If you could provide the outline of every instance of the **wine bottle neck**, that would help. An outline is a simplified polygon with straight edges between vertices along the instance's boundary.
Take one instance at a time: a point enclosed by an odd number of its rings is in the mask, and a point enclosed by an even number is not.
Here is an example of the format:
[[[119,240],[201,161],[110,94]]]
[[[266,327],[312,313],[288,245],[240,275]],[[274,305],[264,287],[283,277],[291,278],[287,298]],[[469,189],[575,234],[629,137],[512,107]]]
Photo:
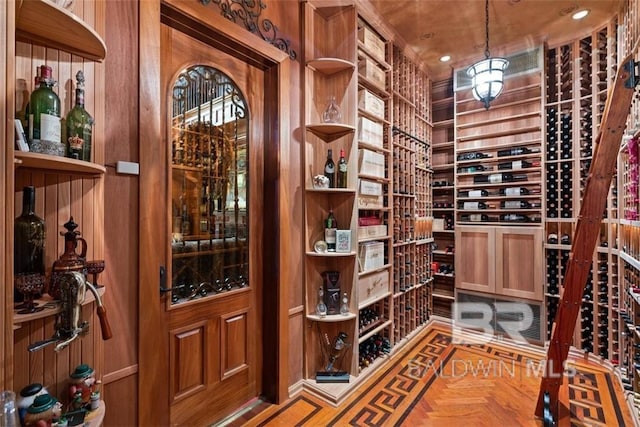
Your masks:
[[[23,204],[22,215],[29,215],[35,213],[35,191],[32,187],[28,187],[23,190]]]
[[[77,88],[75,91],[76,91],[76,96],[75,105],[80,107],[84,107],[85,102],[84,97],[84,90],[82,89]]]

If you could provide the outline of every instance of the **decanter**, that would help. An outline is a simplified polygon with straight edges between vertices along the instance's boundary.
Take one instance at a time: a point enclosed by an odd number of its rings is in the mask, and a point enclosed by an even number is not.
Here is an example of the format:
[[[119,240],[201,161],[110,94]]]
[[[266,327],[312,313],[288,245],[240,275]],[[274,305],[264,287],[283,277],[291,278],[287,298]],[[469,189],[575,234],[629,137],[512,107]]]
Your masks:
[[[335,96],[330,96],[327,107],[323,113],[323,121],[326,123],[337,123],[341,121],[341,112],[336,100]]]
[[[324,301],[324,291],[322,287],[320,287],[318,293],[318,302],[316,308],[316,314],[322,317],[326,316],[327,312],[327,307]]]
[[[348,299],[346,291],[344,294],[343,292],[342,303],[340,309],[340,313],[345,316],[349,314],[349,306]]]

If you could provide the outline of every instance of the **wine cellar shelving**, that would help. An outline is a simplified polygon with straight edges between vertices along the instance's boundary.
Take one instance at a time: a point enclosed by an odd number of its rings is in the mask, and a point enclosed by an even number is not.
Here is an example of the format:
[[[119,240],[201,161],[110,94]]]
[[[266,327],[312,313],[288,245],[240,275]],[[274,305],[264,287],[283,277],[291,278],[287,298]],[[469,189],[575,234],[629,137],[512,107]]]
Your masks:
[[[432,134],[430,101],[431,97],[429,79],[416,63],[394,44],[392,51],[391,89],[393,96],[392,131],[393,159],[394,267],[393,297],[394,301],[394,342],[399,343],[427,322],[431,312],[431,296],[432,276],[431,267],[432,218],[431,183],[432,176],[431,163],[431,142]]]
[[[617,69],[617,53],[615,24],[611,24],[578,40],[550,48],[546,50],[545,147],[545,232],[547,325],[546,330],[548,340],[563,289],[566,268],[585,186],[596,145],[596,138],[604,110],[608,87]],[[594,253],[574,334],[574,345],[583,351],[618,364],[620,359],[619,330],[619,285],[617,179],[614,177],[601,224],[598,244]]]
[[[434,236],[432,269],[433,275],[433,309],[434,315],[447,318],[451,318],[451,305],[455,298],[455,248],[453,231],[455,227],[454,212],[455,173],[454,168],[454,105],[453,80],[450,78],[432,83],[433,145],[433,176],[432,189],[434,221],[433,232]]]

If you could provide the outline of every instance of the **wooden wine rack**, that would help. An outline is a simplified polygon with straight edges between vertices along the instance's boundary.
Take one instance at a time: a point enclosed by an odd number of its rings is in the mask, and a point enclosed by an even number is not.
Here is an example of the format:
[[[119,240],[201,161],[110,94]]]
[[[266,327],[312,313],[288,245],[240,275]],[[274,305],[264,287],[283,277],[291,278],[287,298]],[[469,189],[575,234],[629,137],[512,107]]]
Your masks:
[[[547,311],[547,337],[549,337],[560,299],[571,243],[581,205],[585,185],[607,96],[607,91],[617,67],[616,59],[615,24],[612,23],[578,40],[548,48],[546,52],[545,145],[545,163],[544,178],[546,194],[545,207],[545,240],[546,276],[545,295]],[[618,212],[617,199],[617,181],[614,177],[603,218],[598,245],[593,256],[590,274],[587,279],[579,318],[574,335],[574,345],[584,351],[616,363],[620,360],[619,333],[619,265],[617,253]]]

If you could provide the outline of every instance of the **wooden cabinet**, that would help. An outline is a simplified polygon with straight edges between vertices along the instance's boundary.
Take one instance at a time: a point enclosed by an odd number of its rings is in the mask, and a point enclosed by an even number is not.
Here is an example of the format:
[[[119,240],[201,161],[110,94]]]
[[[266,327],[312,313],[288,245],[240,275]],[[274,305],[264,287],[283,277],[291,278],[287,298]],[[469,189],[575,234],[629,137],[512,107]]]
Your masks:
[[[542,230],[538,228],[522,227],[503,227],[499,228],[476,226],[459,226],[456,230],[456,255],[457,263],[456,288],[504,296],[515,297],[539,301],[543,300],[543,279],[541,270],[542,248]]]
[[[56,353],[51,346],[30,355],[26,349],[33,342],[51,337],[54,332],[55,315],[60,308],[47,308],[39,313],[28,315],[13,315],[13,234],[11,230],[21,202],[23,185],[36,186],[36,213],[45,220],[47,230],[45,246],[45,265],[50,266],[63,252],[63,243],[59,233],[72,215],[87,243],[87,260],[104,259],[103,234],[104,155],[105,132],[104,115],[104,67],[99,64],[106,56],[106,47],[99,33],[104,30],[104,4],[88,0],[76,2],[70,9],[63,9],[48,1],[35,0],[13,4],[16,8],[7,10],[16,13],[0,17],[10,24],[5,27],[16,31],[2,41],[7,43],[7,63],[11,70],[7,79],[7,118],[22,117],[32,86],[36,66],[44,64],[52,66],[54,79],[58,81],[57,91],[61,99],[63,118],[72,104],[74,75],[80,68],[87,78],[85,107],[96,118],[93,132],[93,163],[32,153],[15,151],[12,141],[16,140],[13,127],[6,127],[5,155],[8,174],[2,179],[5,186],[6,242],[3,262],[5,267],[5,308],[9,313],[4,319],[12,319],[4,324],[5,344],[3,352],[4,368],[3,388],[18,390],[30,383],[39,382],[46,386],[49,392],[66,403],[69,399],[66,386],[71,371],[79,364],[86,363],[92,366],[99,377],[104,373],[103,342],[97,327],[99,323],[92,300],[88,298],[80,316],[90,324],[89,334],[73,342],[69,347]]]

